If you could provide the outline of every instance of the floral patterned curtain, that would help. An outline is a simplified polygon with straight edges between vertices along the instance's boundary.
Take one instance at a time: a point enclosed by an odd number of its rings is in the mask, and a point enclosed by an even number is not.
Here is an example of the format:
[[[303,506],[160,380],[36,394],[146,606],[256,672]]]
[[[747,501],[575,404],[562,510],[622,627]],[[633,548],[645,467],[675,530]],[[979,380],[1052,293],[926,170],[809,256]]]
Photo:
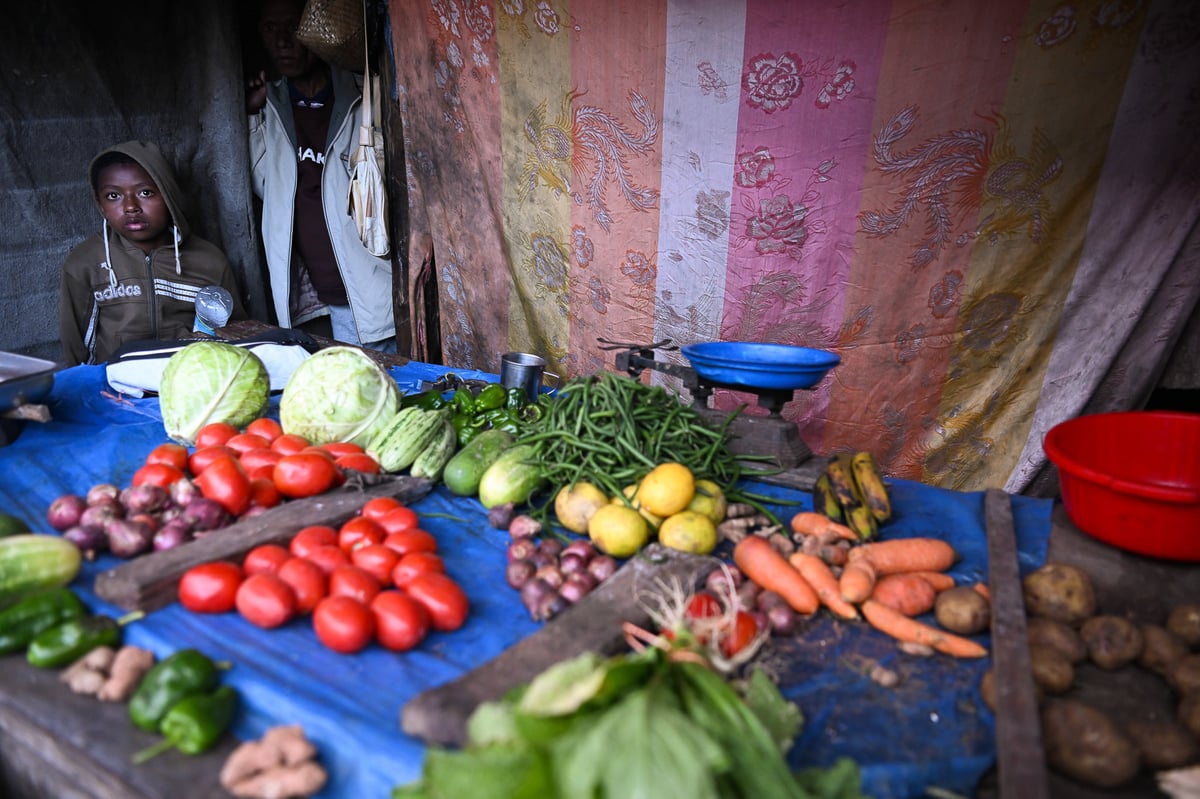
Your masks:
[[[804,0],[498,0],[390,0],[389,13],[410,194],[410,263],[436,263],[441,346],[446,364],[497,370],[500,351],[537,351],[565,376],[614,367],[598,338],[630,342],[767,341],[833,350],[843,361],[815,389],[799,391],[783,411],[815,452],[870,448],[889,474],[955,488],[1026,487],[1045,466],[1040,437],[1057,421],[1082,413],[1142,403],[1200,295],[1196,229],[1200,211],[1200,5],[1188,0],[1067,0],[985,3],[968,0],[877,0],[836,4]],[[713,399],[728,409],[754,398],[721,389]]]

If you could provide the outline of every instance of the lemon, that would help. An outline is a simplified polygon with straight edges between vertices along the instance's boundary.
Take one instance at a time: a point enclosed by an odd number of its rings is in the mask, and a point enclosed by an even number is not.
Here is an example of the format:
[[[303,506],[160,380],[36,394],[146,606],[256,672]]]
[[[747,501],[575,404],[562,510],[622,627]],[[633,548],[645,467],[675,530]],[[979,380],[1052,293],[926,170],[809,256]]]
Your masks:
[[[637,495],[642,507],[654,514],[665,518],[685,509],[691,501],[695,492],[695,479],[691,471],[684,465],[672,461],[655,466],[641,481]]]
[[[672,515],[664,520],[658,531],[658,540],[662,545],[678,550],[695,554],[708,554],[714,550],[718,541],[716,527],[711,518],[700,512],[686,510]]]
[[[625,498],[629,500],[627,504],[622,497],[613,497],[610,504],[630,505],[635,509],[643,516],[653,529],[657,529],[658,525],[662,523],[662,517],[656,515],[651,513],[642,506],[637,496],[638,485],[634,484],[625,487],[622,492]]]
[[[705,479],[696,480],[696,487],[695,494],[685,510],[699,512],[711,519],[714,524],[720,524],[725,518],[727,507],[727,500],[721,488],[713,481]]]
[[[570,531],[581,534],[586,533],[589,520],[596,510],[608,504],[608,497],[599,487],[587,482],[579,482],[572,485],[563,486],[556,495],[554,506],[556,515],[560,523]]]
[[[588,523],[587,529],[591,540],[600,550],[614,557],[623,558],[631,556],[641,549],[649,540],[650,531],[649,525],[639,512],[622,504],[609,504],[595,511]]]

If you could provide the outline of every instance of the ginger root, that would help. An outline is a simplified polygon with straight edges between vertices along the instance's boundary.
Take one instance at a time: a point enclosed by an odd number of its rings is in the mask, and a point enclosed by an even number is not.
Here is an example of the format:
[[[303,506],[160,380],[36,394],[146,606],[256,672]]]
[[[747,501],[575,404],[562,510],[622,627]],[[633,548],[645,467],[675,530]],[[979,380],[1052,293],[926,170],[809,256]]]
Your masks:
[[[123,702],[129,700],[143,677],[155,663],[155,657],[151,651],[130,645],[126,645],[117,651],[109,669],[107,679],[96,694],[98,699],[109,702]]]
[[[245,799],[285,799],[308,796],[319,791],[327,780],[326,772],[315,760],[317,749],[305,736],[300,725],[282,725],[268,729],[260,740],[245,742],[232,752],[221,769],[220,784],[233,795]]]
[[[60,675],[60,680],[68,685],[71,691],[78,694],[95,695],[107,679],[108,671],[115,657],[115,650],[107,645],[95,648],[66,668]]]

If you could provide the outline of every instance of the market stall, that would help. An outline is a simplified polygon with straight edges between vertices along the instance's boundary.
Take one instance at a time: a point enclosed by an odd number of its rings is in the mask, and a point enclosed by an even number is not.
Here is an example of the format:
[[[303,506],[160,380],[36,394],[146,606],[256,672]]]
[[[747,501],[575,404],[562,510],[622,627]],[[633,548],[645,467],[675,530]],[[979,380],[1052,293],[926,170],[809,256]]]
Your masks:
[[[353,655],[341,655],[317,644],[310,624],[300,618],[274,631],[259,629],[235,614],[199,617],[172,603],[127,626],[125,639],[163,656],[182,647],[194,647],[232,664],[225,678],[242,696],[233,736],[248,740],[275,724],[302,724],[330,774],[321,797],[378,796],[419,777],[427,743],[401,729],[400,714],[417,696],[462,677],[540,630],[504,580],[506,533],[491,526],[480,503],[436,487],[412,506],[438,541],[449,573],[460,581],[472,604],[468,623],[453,633],[432,633],[420,647],[402,655],[373,646]],[[787,758],[791,767],[828,766],[841,757],[853,758],[861,768],[864,793],[878,798],[920,796],[932,787],[969,796],[996,761],[996,719],[980,702],[978,684],[990,661],[904,656],[890,639],[860,623],[841,622],[823,614],[810,619],[795,637],[772,639],[761,659],[805,716],[804,730]],[[220,796],[215,774],[231,741],[211,755],[195,758],[168,752],[145,766],[132,766],[124,757],[156,739],[124,724],[121,709],[70,696],[54,677],[12,656],[0,659],[4,680],[0,705],[0,727],[19,744],[6,751],[5,771],[13,775],[40,761],[61,796],[71,795],[69,771],[87,774],[90,787],[71,789],[92,796],[154,796],[185,773],[195,781],[188,796]],[[164,434],[158,399],[115,396],[106,384],[103,367],[80,366],[58,373],[47,401],[53,420],[27,426],[11,445],[0,449],[0,507],[40,528],[49,504],[59,495],[103,482],[125,483]],[[907,481],[892,482],[895,514],[882,536],[934,535],[952,542],[961,557],[950,572],[961,584],[988,581],[988,535],[984,494],[947,491]],[[1020,570],[1024,574],[1046,561],[1048,549],[1070,540],[1069,523],[1053,520],[1053,502],[1013,496],[1010,503]],[[812,505],[802,473],[755,485],[781,515]],[[119,616],[123,610],[101,600],[94,590],[95,578],[119,563],[106,554],[86,563],[75,585],[95,611]],[[411,362],[390,370],[401,389],[410,392],[446,373],[444,367]],[[1173,585],[1159,595],[1162,602],[1198,586],[1196,570],[1167,564]],[[898,685],[885,687],[870,678],[873,665],[887,666],[902,676]],[[490,375],[462,371],[463,376],[495,379]]]

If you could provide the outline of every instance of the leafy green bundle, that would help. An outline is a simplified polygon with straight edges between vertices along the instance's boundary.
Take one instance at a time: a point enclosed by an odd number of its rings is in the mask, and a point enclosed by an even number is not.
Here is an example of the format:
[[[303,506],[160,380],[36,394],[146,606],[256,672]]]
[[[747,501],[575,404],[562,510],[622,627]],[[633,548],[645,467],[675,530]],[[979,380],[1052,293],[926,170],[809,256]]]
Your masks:
[[[590,653],[555,665],[501,701],[479,706],[468,722],[468,745],[461,751],[430,749],[420,782],[394,788],[393,799],[679,799],[861,799],[859,771],[853,761],[845,758],[830,768],[791,773],[784,756],[803,723],[799,712],[761,671],[751,672],[743,698],[720,676],[697,663],[675,661],[658,648],[609,658]]]

